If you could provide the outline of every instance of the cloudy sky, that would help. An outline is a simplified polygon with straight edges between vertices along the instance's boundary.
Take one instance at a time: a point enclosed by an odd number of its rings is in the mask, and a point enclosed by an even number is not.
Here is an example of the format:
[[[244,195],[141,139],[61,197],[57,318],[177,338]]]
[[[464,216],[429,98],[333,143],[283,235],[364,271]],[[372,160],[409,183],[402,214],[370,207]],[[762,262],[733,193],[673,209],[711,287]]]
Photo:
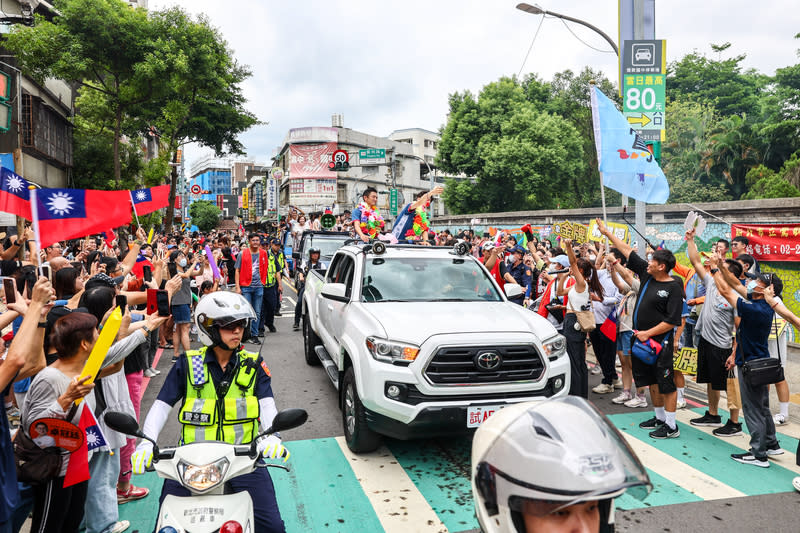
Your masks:
[[[446,120],[448,94],[468,89],[474,92],[500,76],[518,74],[541,18],[515,9],[517,0],[308,0],[299,3],[282,0],[150,0],[150,10],[178,4],[191,13],[205,13],[228,41],[240,62],[250,66],[254,75],[244,86],[250,109],[266,124],[252,129],[242,136],[250,157],[258,162],[267,162],[290,128],[305,126],[329,126],[332,113],[344,114],[344,126],[383,137],[396,129],[419,127],[437,131]],[[656,3],[656,37],[667,40],[668,62],[695,50],[715,56],[708,44],[733,43],[725,56],[747,54],[745,65],[772,75],[776,68],[798,63],[796,0],[661,0]],[[603,70],[610,77],[616,76],[616,57],[603,39],[582,26],[570,25],[570,30],[558,19],[546,18],[521,73],[536,72],[545,79],[566,68],[577,72],[587,65]],[[539,0],[542,7],[591,22],[617,40],[617,0]],[[187,150],[188,163],[206,153],[201,147]]]

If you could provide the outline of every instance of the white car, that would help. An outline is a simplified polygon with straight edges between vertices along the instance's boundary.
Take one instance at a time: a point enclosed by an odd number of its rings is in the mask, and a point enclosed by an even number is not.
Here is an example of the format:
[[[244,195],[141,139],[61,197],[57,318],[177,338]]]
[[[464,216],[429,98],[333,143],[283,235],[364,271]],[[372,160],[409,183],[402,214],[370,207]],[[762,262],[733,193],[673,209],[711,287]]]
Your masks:
[[[321,363],[339,393],[344,433],[349,448],[356,452],[370,452],[380,445],[380,434],[401,439],[450,435],[471,431],[495,411],[512,403],[567,394],[569,387],[569,365],[564,339],[547,320],[519,305],[510,302],[483,265],[465,251],[412,245],[346,245],[337,252],[325,274],[311,271],[303,299],[303,326],[306,363],[313,365]],[[521,287],[511,284],[504,285],[507,296],[520,295]]]
[[[634,57],[635,61],[640,62],[644,61],[648,61],[648,62],[652,61],[652,54],[650,50],[644,48],[640,48],[635,51]]]

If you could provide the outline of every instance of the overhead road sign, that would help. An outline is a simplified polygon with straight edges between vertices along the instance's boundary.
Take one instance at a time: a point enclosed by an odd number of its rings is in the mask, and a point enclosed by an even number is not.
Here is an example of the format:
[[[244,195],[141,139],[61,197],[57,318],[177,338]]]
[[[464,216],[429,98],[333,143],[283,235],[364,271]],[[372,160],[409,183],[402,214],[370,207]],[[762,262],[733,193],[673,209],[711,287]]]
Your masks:
[[[371,148],[359,150],[359,165],[382,165],[386,164],[386,149]]]

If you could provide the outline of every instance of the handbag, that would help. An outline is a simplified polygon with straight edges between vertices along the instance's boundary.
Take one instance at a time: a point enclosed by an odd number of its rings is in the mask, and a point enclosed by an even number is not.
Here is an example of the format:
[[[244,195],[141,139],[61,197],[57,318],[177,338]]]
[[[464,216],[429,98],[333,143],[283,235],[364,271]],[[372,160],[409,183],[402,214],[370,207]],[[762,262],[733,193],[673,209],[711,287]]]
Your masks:
[[[558,283],[558,279],[556,279],[551,290],[551,300],[549,303],[545,304],[545,308],[556,321],[560,323],[564,321],[564,310],[560,308],[563,305],[561,301],[559,301],[557,294]]]
[[[33,485],[43,483],[58,477],[62,462],[62,449],[57,447],[41,448],[20,428],[16,433],[13,443],[14,459],[18,481],[24,482]],[[78,406],[73,404],[65,420],[71,420]]]
[[[580,327],[581,331],[588,333],[596,329],[596,325],[594,315],[591,309],[587,310],[575,310],[574,306],[572,306],[570,301],[570,307],[576,316],[577,322]]]
[[[661,344],[651,339],[645,342],[640,341],[634,334],[631,346],[631,354],[647,365],[655,365],[665,344]],[[635,328],[638,324],[638,314],[640,301],[646,291],[650,278],[644,285],[639,293],[633,320],[633,325]],[[671,335],[671,332],[665,336],[664,342],[667,342]]]
[[[776,334],[776,344],[778,352],[778,358],[768,357],[746,361],[742,366],[743,377],[748,384],[752,387],[760,386],[777,383],[785,379],[781,356],[780,341]]]

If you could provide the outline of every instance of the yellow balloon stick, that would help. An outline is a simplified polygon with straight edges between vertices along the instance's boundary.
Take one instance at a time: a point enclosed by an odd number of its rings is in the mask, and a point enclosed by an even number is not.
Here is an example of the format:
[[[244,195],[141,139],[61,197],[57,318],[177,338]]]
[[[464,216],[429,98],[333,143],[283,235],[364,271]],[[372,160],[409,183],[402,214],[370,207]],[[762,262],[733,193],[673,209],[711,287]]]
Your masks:
[[[80,377],[91,376],[86,384],[93,383],[97,376],[101,368],[102,363],[115,339],[121,326],[122,314],[120,307],[116,307],[109,317],[106,321],[83,369],[80,374]],[[78,399],[75,403],[79,405],[82,399]]]
[[[152,244],[152,240],[154,233],[154,227],[151,227],[151,228],[148,235],[147,242],[148,244]]]

